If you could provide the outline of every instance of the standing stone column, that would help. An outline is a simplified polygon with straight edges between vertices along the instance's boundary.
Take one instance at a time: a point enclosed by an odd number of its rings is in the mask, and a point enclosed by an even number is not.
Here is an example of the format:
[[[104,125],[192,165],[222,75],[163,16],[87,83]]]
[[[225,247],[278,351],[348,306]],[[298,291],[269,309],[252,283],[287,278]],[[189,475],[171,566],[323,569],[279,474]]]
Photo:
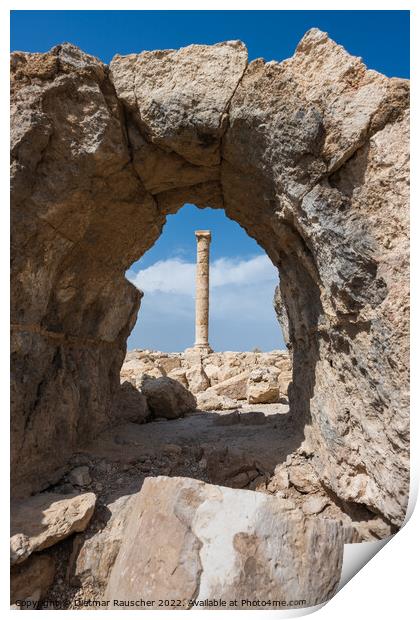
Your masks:
[[[197,243],[196,287],[196,312],[195,335],[195,341],[194,348],[207,353],[212,351],[209,345],[208,338],[209,306],[209,253],[211,237],[211,232],[207,230],[199,230],[195,232]]]

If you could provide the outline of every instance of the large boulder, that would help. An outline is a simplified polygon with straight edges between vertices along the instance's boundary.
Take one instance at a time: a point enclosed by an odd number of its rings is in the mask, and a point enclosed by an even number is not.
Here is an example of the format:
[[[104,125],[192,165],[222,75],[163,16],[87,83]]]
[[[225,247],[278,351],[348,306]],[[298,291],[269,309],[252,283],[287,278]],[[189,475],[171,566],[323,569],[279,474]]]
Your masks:
[[[154,601],[153,607],[157,608],[159,599],[181,599],[184,608],[212,606],[209,600],[220,598],[228,609],[230,601],[237,599],[239,608],[255,609],[256,601],[304,600],[304,607],[316,605],[333,597],[340,578],[343,550],[344,533],[342,524],[325,519],[305,518],[298,515],[289,501],[259,493],[216,486],[186,478],[157,477],[146,479],[132,509],[118,556],[111,573],[104,598],[114,601],[114,607],[119,608],[115,601],[144,599]],[[275,603],[267,603],[267,608],[275,608]],[[176,600],[169,606],[176,607]]]
[[[27,559],[33,552],[45,549],[68,537],[75,532],[81,532],[86,528],[94,512],[96,497],[94,493],[87,493],[79,495],[62,495],[51,493],[43,493],[12,503],[11,520],[11,564],[18,564]]]
[[[154,417],[160,417],[170,419],[181,417],[186,413],[196,410],[197,402],[193,394],[177,381],[169,377],[152,378],[146,375],[143,379],[141,385],[141,392],[146,397],[149,408]]]
[[[131,110],[136,122],[147,128],[148,139],[154,144],[174,152],[183,158],[184,168],[186,162],[207,167],[220,163],[220,144],[228,119],[226,110],[233,93],[247,65],[247,50],[241,41],[230,41],[212,46],[192,45],[179,50],[153,51],[125,56],[116,55],[110,65],[112,80],[119,98]],[[173,182],[175,186],[180,175],[178,170]],[[195,113],[191,115],[185,113],[191,107]],[[196,177],[192,179],[193,183],[201,179]],[[164,178],[167,187],[170,179]],[[166,164],[161,173],[165,173]]]

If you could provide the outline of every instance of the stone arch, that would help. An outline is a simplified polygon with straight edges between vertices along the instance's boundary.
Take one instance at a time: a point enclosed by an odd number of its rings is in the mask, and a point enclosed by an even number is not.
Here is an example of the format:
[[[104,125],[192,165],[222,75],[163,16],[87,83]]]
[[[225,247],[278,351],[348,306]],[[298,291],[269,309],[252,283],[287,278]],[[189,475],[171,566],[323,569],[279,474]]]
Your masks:
[[[259,243],[283,275],[276,301],[279,316],[287,319],[295,372],[290,397],[294,417],[305,430],[321,481],[342,500],[362,503],[397,525],[403,520],[408,493],[407,334],[408,263],[407,218],[407,82],[371,71],[317,29],[306,33],[292,58],[282,62],[247,61],[246,47],[238,41],[115,57],[109,67],[70,44],[59,45],[46,54],[12,53],[12,197],[13,235],[12,312],[14,372],[12,430],[14,486],[16,493],[26,493],[51,483],[71,451],[111,423],[110,404],[124,356],[126,340],[135,320],[140,301],[140,293],[123,277],[126,269],[153,245],[160,233],[167,214],[175,212],[186,202],[223,209]]]

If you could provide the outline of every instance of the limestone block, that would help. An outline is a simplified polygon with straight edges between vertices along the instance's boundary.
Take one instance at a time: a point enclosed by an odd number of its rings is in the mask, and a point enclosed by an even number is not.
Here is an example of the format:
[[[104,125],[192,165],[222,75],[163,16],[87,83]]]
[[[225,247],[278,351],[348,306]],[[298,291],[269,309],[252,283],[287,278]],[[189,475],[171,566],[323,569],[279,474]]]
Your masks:
[[[197,408],[201,410],[208,411],[216,411],[233,409],[237,406],[237,402],[229,397],[217,395],[212,389],[209,389],[204,392],[197,394]]]
[[[186,388],[188,389],[188,382],[186,376],[186,372],[185,368],[180,367],[182,368],[176,368],[170,371],[167,376],[177,381]]]
[[[278,376],[280,371],[275,367],[266,367],[253,370],[250,374],[247,382],[246,395],[248,403],[254,404],[263,403],[273,403],[278,402],[279,398]]]
[[[192,45],[178,50],[154,51],[114,57],[110,65],[111,75],[118,97],[128,105],[152,142],[166,150],[174,151],[193,164],[209,166],[219,163],[219,145],[227,119],[225,114],[226,108],[246,67],[247,61],[247,50],[240,41],[230,41],[212,46],[202,45]],[[187,108],[190,114],[185,114]]]
[[[218,375],[218,382],[221,383],[231,378],[236,376],[249,369],[244,368],[240,365],[239,360],[235,360],[235,363],[225,363],[219,368]]]
[[[213,363],[211,363],[204,366],[204,371],[207,376],[211,386],[212,386],[218,383],[220,379],[219,378],[219,366]]]
[[[218,385],[213,386],[207,390],[219,396],[224,396],[236,400],[246,399],[246,390],[249,372],[245,371],[217,384]]]

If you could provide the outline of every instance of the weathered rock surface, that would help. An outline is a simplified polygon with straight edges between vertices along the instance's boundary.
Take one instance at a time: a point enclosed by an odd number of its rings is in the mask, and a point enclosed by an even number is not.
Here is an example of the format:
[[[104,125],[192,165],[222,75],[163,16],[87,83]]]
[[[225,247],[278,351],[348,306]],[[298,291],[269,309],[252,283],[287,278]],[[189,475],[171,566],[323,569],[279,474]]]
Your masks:
[[[113,568],[105,595],[107,599],[131,600],[141,598],[151,600],[174,598],[202,601],[204,606],[206,599],[238,600],[247,599],[306,600],[306,606],[315,605],[332,597],[340,578],[344,536],[343,529],[338,523],[322,519],[305,519],[296,515],[290,502],[260,494],[209,485],[192,479],[159,477],[146,479],[132,509],[119,553]]]
[[[235,400],[244,400],[246,397],[246,390],[249,373],[249,371],[245,371],[245,372],[238,374],[215,385],[208,390],[218,396],[223,396]]]
[[[228,120],[227,107],[247,66],[247,50],[241,41],[232,41],[211,46],[193,45],[179,50],[155,51],[125,56],[115,56],[110,65],[111,76],[117,95],[132,113],[135,121],[150,141],[168,151],[173,151],[190,163],[201,166],[211,166],[220,163],[220,141],[225,131]],[[193,115],[185,113],[194,109]]]
[[[319,497],[310,497],[303,502],[302,509],[305,514],[310,515],[319,514],[328,504],[328,500],[325,498]]]
[[[139,391],[130,381],[124,381],[114,396],[112,408],[113,418],[117,421],[121,421],[121,423],[125,421],[141,423],[147,420],[150,416],[150,410],[147,401],[146,396]]]
[[[111,515],[104,528],[86,538],[82,534],[75,538],[73,551],[75,567],[72,571],[74,581],[84,586],[93,586],[97,588],[103,588],[107,585],[110,572],[119,550],[135,496],[123,496],[106,506]]]
[[[69,496],[50,493],[45,493],[30,497],[12,504],[11,523],[11,564],[20,563],[27,559],[33,552],[42,550],[49,547],[66,538],[75,532],[81,532],[86,528],[92,516],[95,507],[96,497],[94,493],[87,493],[80,495]]]
[[[247,65],[245,48],[238,42],[116,57],[110,68],[68,43],[43,54],[12,53],[12,94],[12,464],[14,493],[21,494],[48,487],[73,450],[114,422],[111,409],[128,336],[134,325],[142,294],[123,277],[126,269],[152,246],[160,234],[167,215],[178,211],[186,202],[223,209],[257,241],[281,272],[280,308],[288,320],[289,345],[293,361],[293,382],[288,391],[293,419],[305,431],[314,448],[313,466],[324,485],[343,500],[367,506],[397,526],[403,521],[408,497],[408,266],[408,82],[371,71],[317,29],[306,33],[292,58],[280,63],[255,60]]]
[[[227,410],[235,408],[237,404],[235,400],[226,396],[220,396],[210,388],[204,392],[197,394],[197,406],[200,410],[209,411],[214,411]]]
[[[279,391],[278,380],[279,372],[272,368],[261,368],[253,370],[250,374],[247,381],[246,394],[247,401],[252,404],[265,403],[271,403],[278,402],[279,398]]]
[[[54,560],[50,555],[44,554],[34,554],[25,562],[12,568],[11,579],[10,604],[23,609],[34,609],[36,605],[46,594],[54,579],[56,566]]]
[[[196,409],[197,402],[193,394],[186,389],[177,381],[168,377],[152,378],[146,375],[141,384],[141,392],[146,397],[148,406],[154,417],[160,417],[169,419],[173,419],[181,416]]]
[[[186,371],[186,377],[188,382],[188,386],[191,392],[195,394],[199,392],[205,391],[210,385],[209,380],[201,364],[199,364],[192,367]]]

